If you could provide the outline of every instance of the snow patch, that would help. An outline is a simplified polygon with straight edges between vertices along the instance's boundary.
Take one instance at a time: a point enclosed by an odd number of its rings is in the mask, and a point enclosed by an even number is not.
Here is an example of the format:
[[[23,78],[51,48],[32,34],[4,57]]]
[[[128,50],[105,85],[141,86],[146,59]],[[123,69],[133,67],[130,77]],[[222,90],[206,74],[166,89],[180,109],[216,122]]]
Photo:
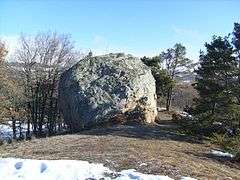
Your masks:
[[[3,123],[0,123],[0,140],[11,140],[13,137],[13,128],[12,121],[7,121]],[[24,136],[25,136],[28,129],[27,123],[23,123],[20,121],[16,121],[16,138],[20,138],[20,132],[20,130],[22,134],[21,135]],[[59,133],[67,131],[67,129],[64,125],[63,122],[62,124],[58,124],[56,125],[57,133]],[[42,127],[43,132],[47,134],[48,133],[48,129],[47,124],[43,124]],[[33,127],[30,123],[30,133],[32,133],[33,129]],[[58,129],[61,128],[61,130]],[[21,127],[20,125],[21,123]]]
[[[0,159],[0,179],[15,180],[19,179],[24,180],[40,179],[49,180],[68,180],[85,179],[89,178],[100,179],[105,177],[105,173],[112,173],[109,169],[105,167],[101,164],[91,164],[86,161],[64,160],[28,160],[9,158],[4,159]]]
[[[213,156],[224,157],[234,158],[234,155],[227,152],[223,152],[218,150],[211,150],[210,154],[215,155]]]
[[[166,108],[162,107],[157,107],[157,111],[159,111],[157,112],[166,111]]]
[[[98,179],[102,179],[109,180],[113,177],[117,180],[174,180],[167,176],[145,174],[138,172],[134,169],[124,170],[120,172],[115,172],[106,167],[102,164],[98,164],[90,163],[86,161],[66,160],[33,160],[27,159],[5,158],[0,158],[0,179],[13,180],[30,180],[34,179],[39,180],[43,179],[46,180],[67,180]],[[192,178],[186,177],[182,177],[181,180],[195,180]]]
[[[140,173],[134,170],[134,169],[130,169],[128,170],[124,170],[120,172],[121,176],[116,179],[119,180],[173,180],[173,179],[167,176],[156,175],[152,175]]]
[[[8,124],[0,124],[0,139],[4,139],[12,137],[12,129],[10,125]]]
[[[193,116],[188,113],[184,111],[177,111],[175,112],[181,116],[182,117],[190,119],[188,120],[193,120]]]
[[[147,163],[142,163],[138,166],[142,167],[143,166],[147,166]]]
[[[179,180],[197,180],[197,179],[189,177],[181,177],[181,179]]]

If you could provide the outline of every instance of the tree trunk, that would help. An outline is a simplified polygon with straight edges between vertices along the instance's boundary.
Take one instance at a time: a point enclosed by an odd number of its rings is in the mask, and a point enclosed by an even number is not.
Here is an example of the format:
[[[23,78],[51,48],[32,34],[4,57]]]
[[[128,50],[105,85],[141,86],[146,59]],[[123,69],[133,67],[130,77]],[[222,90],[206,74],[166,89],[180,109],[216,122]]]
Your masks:
[[[212,110],[211,111],[212,115],[216,114],[215,113],[215,108],[216,104],[217,103],[213,102]]]
[[[23,122],[19,121],[19,127],[18,125],[19,133],[19,139],[21,140],[25,139],[24,138],[22,131],[22,123]]]
[[[172,88],[169,88],[167,94],[166,106],[166,110],[169,111],[171,106],[172,94]]]
[[[16,139],[16,121],[12,116],[12,127],[13,135],[13,139]]]

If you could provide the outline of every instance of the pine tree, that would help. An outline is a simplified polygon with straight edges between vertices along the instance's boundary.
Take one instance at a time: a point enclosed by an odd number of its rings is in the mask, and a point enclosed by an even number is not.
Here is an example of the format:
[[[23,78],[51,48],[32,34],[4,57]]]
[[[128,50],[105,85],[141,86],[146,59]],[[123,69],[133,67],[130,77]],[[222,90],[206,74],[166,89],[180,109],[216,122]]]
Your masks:
[[[165,97],[167,96],[168,89],[173,86],[174,82],[169,75],[165,69],[164,70],[161,64],[162,62],[159,56],[154,56],[156,57],[149,58],[145,56],[144,57],[140,59],[144,62],[143,63],[150,67],[153,75],[155,79],[156,83],[156,91],[158,98]]]
[[[205,114],[202,119],[204,122],[213,123],[210,121],[218,121],[223,122],[228,124],[233,121],[233,114],[234,108],[233,87],[236,76],[236,71],[237,63],[234,54],[233,48],[227,37],[223,38],[214,36],[212,42],[205,44],[206,50],[205,54],[202,50],[200,53],[200,67],[196,71],[197,74],[195,87],[199,93],[199,97],[196,101],[195,114]]]
[[[235,113],[239,115],[237,116],[238,120],[238,128],[240,128],[240,24],[238,23],[234,23],[233,38],[232,42],[234,46],[234,50],[237,62],[237,68],[236,72],[237,80],[234,87],[234,94],[236,99],[236,103],[235,107],[238,107],[236,108],[235,108],[237,113]]]
[[[234,46],[234,50],[238,65],[237,69],[236,74],[238,80],[235,85],[235,93],[238,104],[240,105],[240,24],[238,23],[234,23],[233,39],[232,42]]]
[[[233,38],[233,42],[235,49],[235,51],[237,55],[239,62],[240,60],[240,24],[238,23],[234,23],[234,27],[233,36],[234,36]]]

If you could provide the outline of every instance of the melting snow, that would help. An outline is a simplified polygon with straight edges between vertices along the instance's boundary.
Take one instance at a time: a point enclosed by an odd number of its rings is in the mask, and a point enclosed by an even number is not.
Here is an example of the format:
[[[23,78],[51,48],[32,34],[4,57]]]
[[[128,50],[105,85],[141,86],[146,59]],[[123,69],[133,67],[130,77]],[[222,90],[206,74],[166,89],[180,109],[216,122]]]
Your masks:
[[[12,135],[12,127],[11,129],[10,124],[0,124],[0,139],[3,138],[3,139],[9,137],[13,136]]]
[[[165,111],[167,109],[163,107],[157,107],[157,111],[160,112],[161,111]]]
[[[114,179],[119,180],[171,180],[173,179],[167,176],[145,174],[138,172],[133,169],[128,170],[124,170],[120,172],[116,172],[112,171],[108,168],[103,166],[102,164],[98,164],[90,163],[86,161],[66,160],[32,160],[26,159],[4,158],[0,158],[0,179],[13,180],[30,180],[34,179],[35,180],[74,180],[95,179],[99,179],[104,178],[105,180],[109,180],[114,177]],[[193,178],[186,177],[182,177],[181,180],[193,180]]]
[[[143,166],[147,166],[147,164],[146,163],[142,163],[138,166],[142,167]]]
[[[8,139],[12,139],[13,136],[12,121],[7,121],[4,123],[0,124],[0,139],[4,140]],[[16,135],[18,138],[20,134],[19,121],[16,121]],[[27,131],[27,125],[26,123],[22,123],[21,126],[22,133],[25,134]],[[32,129],[32,127],[30,124],[30,129]]]
[[[228,157],[233,158],[234,156],[234,155],[227,152],[224,152],[216,150],[211,150],[210,154],[220,157]]]
[[[187,177],[181,177],[181,180],[197,180],[195,178]]]

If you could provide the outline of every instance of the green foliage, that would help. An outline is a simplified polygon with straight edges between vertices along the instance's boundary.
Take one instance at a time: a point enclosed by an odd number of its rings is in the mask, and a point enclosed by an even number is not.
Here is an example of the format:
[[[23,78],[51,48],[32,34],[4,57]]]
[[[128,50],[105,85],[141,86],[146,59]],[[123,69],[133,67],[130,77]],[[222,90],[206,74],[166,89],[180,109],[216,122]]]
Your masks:
[[[159,56],[151,57],[153,58],[148,58],[144,56],[144,57],[140,59],[144,62],[143,63],[150,67],[153,75],[155,79],[156,83],[156,92],[159,98],[162,97],[166,97],[168,89],[174,85],[174,82],[169,75],[165,69],[163,69],[161,64],[162,62]]]
[[[214,121],[229,123],[226,121],[232,121],[237,114],[234,113],[236,108],[238,109],[234,102],[234,96],[232,92],[232,87],[234,87],[235,81],[236,72],[237,64],[234,54],[233,48],[229,41],[227,37],[223,38],[214,36],[212,42],[205,44],[206,49],[206,53],[200,51],[200,67],[196,71],[197,74],[195,87],[199,94],[199,97],[196,101],[195,114],[209,114],[203,121],[207,121],[210,125]]]
[[[235,95],[237,103],[240,104],[240,25],[239,23],[235,23],[234,26],[232,42],[234,46],[234,50],[237,62],[237,69],[236,74],[238,81],[237,79],[237,84],[236,82],[234,88],[233,86],[233,91]]]
[[[186,73],[191,65],[192,61],[190,59],[186,58],[186,49],[182,44],[178,43],[176,44],[175,44],[173,48],[170,48],[165,51],[162,52],[159,57],[160,57],[160,62],[162,62],[162,65],[165,69],[172,82],[174,82],[178,76],[182,73]],[[173,92],[174,84],[170,84],[172,85],[167,88],[166,99],[166,109],[169,110],[171,105],[172,97]]]
[[[235,49],[238,53],[239,56],[240,54],[239,55],[240,52],[240,24],[238,23],[234,23],[233,38],[232,42],[234,45]]]
[[[169,110],[171,104],[173,88],[174,88],[176,79],[180,74],[189,71],[189,67],[191,66],[191,60],[187,58],[186,57],[186,48],[182,45],[180,43],[176,43],[173,48],[170,48],[165,51],[163,51],[159,56],[151,57],[153,58],[148,58],[144,56],[141,60],[148,66],[152,68],[152,73],[156,81],[157,91],[157,93],[158,97],[162,97],[166,98],[166,108]]]
[[[156,83],[157,95],[162,97],[166,97],[168,90],[168,89],[173,87],[175,83],[170,77],[166,71],[167,70],[162,69],[152,68],[152,72],[154,77],[156,81]]]
[[[226,134],[222,134],[214,133],[212,137],[210,138],[211,142],[216,144],[220,146],[221,148],[234,154],[235,154],[235,159],[240,162],[240,135],[239,133],[235,136],[230,137]]]
[[[188,67],[190,66],[192,62],[190,59],[186,58],[186,49],[182,44],[178,43],[176,44],[175,44],[173,48],[170,48],[165,51],[163,51],[160,55],[161,63],[162,61],[163,65],[171,78],[174,79],[181,73],[187,71],[188,71]]]
[[[199,97],[195,100],[195,104],[193,108],[194,122],[197,124],[191,124],[187,126],[183,126],[185,131],[205,136],[209,136],[212,142],[217,144],[222,148],[235,154],[238,162],[240,158],[240,83],[240,24],[236,23],[235,22],[232,42],[229,41],[229,37],[218,37],[214,36],[211,42],[205,44],[206,52],[200,51],[200,67],[195,71],[197,75],[196,78],[195,89],[199,92]]]
[[[152,68],[160,69],[161,67],[161,63],[162,63],[160,58],[158,57],[160,56],[154,56],[156,57],[149,58],[145,56],[142,58],[141,57],[142,62],[148,66]]]
[[[230,142],[227,137],[226,134],[222,134],[214,133],[212,137],[210,138],[211,142],[218,145],[224,149],[226,149],[228,146],[229,148]]]

